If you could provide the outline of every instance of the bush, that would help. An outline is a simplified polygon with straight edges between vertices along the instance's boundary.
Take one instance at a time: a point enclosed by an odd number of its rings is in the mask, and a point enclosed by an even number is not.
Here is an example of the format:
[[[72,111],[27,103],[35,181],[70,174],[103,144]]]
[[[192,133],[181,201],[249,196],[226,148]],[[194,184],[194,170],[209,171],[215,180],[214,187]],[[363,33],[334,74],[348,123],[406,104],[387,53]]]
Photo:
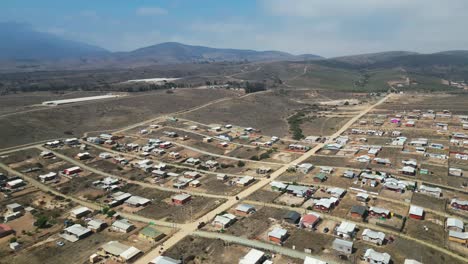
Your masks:
[[[245,165],[245,163],[244,162],[240,160],[239,162],[238,160],[237,166],[240,167],[244,167]]]
[[[34,223],[34,227],[35,226],[39,228],[47,228],[49,226],[48,221],[48,217],[44,215],[40,215]]]

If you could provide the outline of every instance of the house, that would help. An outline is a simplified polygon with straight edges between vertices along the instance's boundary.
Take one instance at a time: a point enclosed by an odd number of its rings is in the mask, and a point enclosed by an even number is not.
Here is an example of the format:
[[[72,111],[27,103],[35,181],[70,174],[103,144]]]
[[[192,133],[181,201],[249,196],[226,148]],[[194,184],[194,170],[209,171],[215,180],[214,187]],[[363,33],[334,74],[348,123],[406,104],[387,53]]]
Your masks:
[[[313,177],[313,181],[316,182],[325,182],[323,181],[327,180],[327,175],[323,173],[320,173],[318,174]]]
[[[237,178],[236,184],[239,186],[246,186],[253,182],[255,180],[254,177],[250,176],[245,176],[243,177],[242,177],[238,179]]]
[[[409,145],[417,147],[424,147],[428,145],[428,139],[424,138],[419,138],[414,140],[413,140],[409,142]]]
[[[170,158],[173,159],[177,159],[181,158],[181,157],[180,153],[176,152],[170,152],[169,155]]]
[[[424,218],[424,209],[420,207],[412,205],[410,207],[409,213],[409,217],[414,219],[421,220]]]
[[[174,205],[183,205],[187,203],[191,200],[191,195],[183,193],[179,194],[178,194],[171,197],[171,200]]]
[[[285,190],[288,186],[288,185],[282,182],[275,181],[271,181],[273,182],[270,182],[271,189],[274,191],[281,191]]]
[[[190,165],[196,165],[200,163],[201,161],[202,160],[198,159],[190,157],[191,158],[189,158],[183,163]]]
[[[340,253],[342,253],[348,255],[352,253],[353,249],[353,242],[341,239],[336,238],[333,242],[332,244],[332,248]]]
[[[209,160],[205,162],[205,166],[209,168],[215,168],[219,166],[219,163],[217,161],[213,160]]]
[[[357,176],[355,172],[351,170],[347,170],[343,173],[343,177],[347,178],[352,179]]]
[[[147,226],[141,230],[140,231],[138,237],[150,241],[158,241],[164,237],[165,237],[165,234],[159,231],[151,226]]]
[[[294,151],[306,152],[307,151],[311,148],[310,147],[298,144],[290,144],[288,147],[289,150]]]
[[[103,152],[99,154],[99,158],[104,159],[108,159],[112,158],[112,155],[110,153],[106,152]]]
[[[404,166],[408,166],[410,167],[417,168],[417,161],[413,159],[408,159],[410,160],[403,160],[402,162]]]
[[[212,223],[212,225],[220,229],[224,229],[231,225],[236,221],[236,217],[234,215],[227,213],[222,215],[217,215],[214,219]]]
[[[201,186],[201,182],[198,180],[194,180],[189,183],[190,187],[196,187],[194,188]]]
[[[126,200],[125,199],[125,204],[126,204],[133,207],[137,207],[149,205],[148,204],[152,201],[148,199],[143,197],[137,196],[131,196],[131,197]]]
[[[251,205],[245,204],[239,204],[235,209],[236,214],[243,216],[245,216],[256,212],[256,208]]]
[[[9,226],[5,224],[0,224],[0,238],[7,236],[14,233],[16,232]]]
[[[314,167],[314,165],[310,163],[303,163],[299,165],[298,165],[296,169],[298,171],[304,174],[306,174],[311,171]]]
[[[57,178],[57,173],[53,172],[49,172],[49,173],[41,175],[38,176],[39,180],[43,183],[52,182],[50,181],[55,181]]]
[[[459,232],[450,230],[448,236],[448,240],[451,241],[459,243],[465,245],[467,245],[468,241],[468,232]]]
[[[5,207],[7,207],[7,211],[10,213],[14,213],[23,211],[24,209],[25,208],[21,205],[17,203],[11,203],[13,204],[9,204]]]
[[[369,210],[369,215],[373,217],[385,218],[389,218],[390,216],[390,211],[386,209],[378,207],[370,207]]]
[[[275,243],[280,244],[286,240],[288,233],[287,235],[287,230],[277,227],[275,227],[272,231],[268,232],[268,240]]]
[[[389,159],[385,158],[374,158],[373,161],[374,162],[377,164],[382,165],[391,165],[391,161]]]
[[[468,200],[463,200],[455,198],[451,200],[450,205],[455,209],[468,210]]]
[[[65,144],[70,146],[74,145],[78,145],[79,143],[79,139],[77,138],[68,138],[64,140],[64,142]]]
[[[22,187],[26,185],[25,181],[22,179],[16,179],[7,182],[5,187],[8,189],[14,190]]]
[[[300,223],[301,226],[307,228],[311,228],[312,230],[315,226],[320,220],[320,215],[319,215],[315,213],[308,213],[301,218]]]
[[[89,152],[84,152],[82,153],[78,153],[76,156],[77,159],[79,160],[83,160],[91,158],[91,156]]]
[[[119,262],[126,263],[132,262],[142,254],[142,251],[137,248],[132,246],[128,246],[117,241],[110,241],[102,246],[99,251],[99,255],[110,256],[116,258]]]
[[[201,177],[201,174],[199,172],[195,171],[187,171],[183,173],[184,176],[189,179],[195,179]]]
[[[63,171],[64,174],[68,176],[70,176],[80,173],[82,171],[80,167],[76,166],[73,167],[69,168],[68,168],[64,170]]]
[[[259,174],[266,174],[271,172],[271,168],[269,167],[259,167],[261,168],[257,168],[256,173]]]
[[[80,207],[73,209],[70,213],[71,217],[75,218],[76,219],[82,218],[82,217],[87,215],[91,213],[92,212],[89,208],[85,207]]]
[[[344,189],[336,187],[332,187],[327,189],[327,193],[331,194],[334,197],[339,198],[343,197],[346,193],[347,191]]]
[[[378,252],[371,248],[369,249],[367,249],[363,257],[364,260],[369,263],[374,264],[389,264],[391,259],[391,256],[387,253],[382,253]]]
[[[327,264],[327,262],[320,260],[319,259],[307,256],[306,256],[304,260],[304,263],[302,264]]]
[[[356,160],[361,163],[366,163],[370,161],[371,159],[372,158],[367,155],[362,155],[358,157],[357,156]]]
[[[107,227],[107,223],[99,219],[93,219],[87,222],[87,228],[95,232],[101,231]]]
[[[334,197],[330,197],[332,198],[322,198],[318,200],[315,201],[314,205],[314,209],[318,209],[317,210],[329,212],[330,210],[334,208],[334,206],[338,203],[338,199]]]
[[[419,189],[420,192],[428,195],[433,196],[437,198],[440,198],[442,194],[442,192],[441,188],[436,187],[432,187],[425,185],[421,185]]]
[[[457,231],[458,232],[463,232],[464,230],[464,224],[462,220],[455,218],[453,218],[449,217],[448,219],[447,217],[446,226],[447,230]]]
[[[283,218],[284,221],[291,224],[295,224],[299,223],[300,219],[301,219],[301,215],[295,211],[290,211],[286,213],[286,214]]]
[[[286,187],[286,192],[290,194],[294,195],[298,197],[307,197],[313,194],[313,192],[309,186],[293,185],[291,184]]]
[[[79,224],[75,224],[73,225],[68,227],[64,229],[62,235],[61,233],[61,237],[71,242],[75,242],[88,236],[92,234],[92,232],[90,229],[86,228]]]
[[[259,250],[255,249],[251,249],[246,255],[239,260],[239,264],[260,264],[265,263],[266,257],[265,258],[265,253]]]
[[[367,214],[367,208],[366,206],[354,205],[353,205],[350,212],[352,217],[359,218],[365,218]]]
[[[336,228],[336,235],[346,239],[349,239],[354,237],[356,228],[356,224],[344,221]]]
[[[383,244],[385,240],[385,234],[382,232],[374,231],[370,229],[364,229],[364,230],[362,234],[362,239],[365,241],[379,245],[379,246]]]
[[[120,219],[122,220],[117,220],[113,222],[111,228],[116,231],[124,233],[127,233],[135,229],[135,226],[126,219]]]
[[[367,202],[369,199],[369,195],[365,193],[359,193],[356,195],[356,199],[359,201],[363,202]]]
[[[149,263],[154,264],[178,264],[183,263],[179,260],[176,260],[169,257],[163,256],[158,256]]]
[[[48,159],[56,157],[54,156],[56,155],[52,152],[48,151],[43,151],[40,153],[40,157],[44,159]]]
[[[406,143],[407,139],[407,137],[400,136],[398,137],[397,137],[393,139],[392,138],[392,142],[391,145],[398,146],[402,146]]]
[[[400,174],[401,173],[405,175],[414,176],[416,173],[416,169],[414,167],[410,166],[405,166],[400,170]]]
[[[334,170],[334,168],[332,167],[321,167],[320,169],[320,173],[329,174],[331,174]]]
[[[461,169],[455,168],[449,168],[449,175],[451,176],[455,176],[459,177],[463,176],[463,171]]]

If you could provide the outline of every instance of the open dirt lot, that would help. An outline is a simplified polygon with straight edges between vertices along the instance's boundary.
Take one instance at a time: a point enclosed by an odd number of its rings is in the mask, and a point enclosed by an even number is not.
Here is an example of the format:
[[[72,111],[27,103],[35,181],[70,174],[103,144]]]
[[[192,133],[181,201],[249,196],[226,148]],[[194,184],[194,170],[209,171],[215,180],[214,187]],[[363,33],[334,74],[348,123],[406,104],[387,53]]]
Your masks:
[[[186,109],[207,103],[214,100],[233,95],[233,92],[226,90],[209,90],[179,89],[173,94],[169,94],[162,92],[154,92],[132,96],[124,97],[117,99],[84,104],[74,104],[48,108],[42,111],[32,112],[10,116],[0,117],[1,136],[0,148],[3,148],[26,143],[60,137],[64,137],[71,134],[78,136],[87,131],[115,129],[161,115]]]

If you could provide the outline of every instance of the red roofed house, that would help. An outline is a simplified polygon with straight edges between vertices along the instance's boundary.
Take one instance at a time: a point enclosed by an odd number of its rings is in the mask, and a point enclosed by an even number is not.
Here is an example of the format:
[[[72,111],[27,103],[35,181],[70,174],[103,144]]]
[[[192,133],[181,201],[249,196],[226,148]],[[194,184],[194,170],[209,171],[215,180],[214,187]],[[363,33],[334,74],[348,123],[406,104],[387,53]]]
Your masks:
[[[4,237],[14,233],[14,230],[9,226],[5,224],[0,224],[0,237]]]
[[[410,208],[409,213],[409,217],[414,219],[421,220],[424,218],[424,212],[423,208],[417,206],[411,205]]]
[[[462,200],[454,198],[454,199],[451,200],[451,203],[450,203],[453,208],[464,210],[468,210],[468,200]]]
[[[303,216],[300,221],[300,224],[306,228],[314,228],[315,225],[320,221],[320,217],[318,214],[310,213]]]
[[[67,175],[71,175],[79,173],[82,171],[80,167],[76,166],[74,167],[72,167],[64,170],[63,173]]]

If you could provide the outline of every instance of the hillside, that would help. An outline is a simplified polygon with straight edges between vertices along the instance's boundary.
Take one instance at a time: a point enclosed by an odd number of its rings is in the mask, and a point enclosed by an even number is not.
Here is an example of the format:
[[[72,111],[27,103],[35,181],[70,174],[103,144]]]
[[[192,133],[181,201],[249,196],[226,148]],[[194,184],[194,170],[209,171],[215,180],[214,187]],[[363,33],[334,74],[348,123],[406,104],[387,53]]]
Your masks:
[[[108,51],[102,48],[80,42],[68,40],[61,38],[52,34],[35,31],[27,25],[14,23],[0,23],[0,60],[52,60],[76,58],[87,56],[100,56],[108,54]]]

